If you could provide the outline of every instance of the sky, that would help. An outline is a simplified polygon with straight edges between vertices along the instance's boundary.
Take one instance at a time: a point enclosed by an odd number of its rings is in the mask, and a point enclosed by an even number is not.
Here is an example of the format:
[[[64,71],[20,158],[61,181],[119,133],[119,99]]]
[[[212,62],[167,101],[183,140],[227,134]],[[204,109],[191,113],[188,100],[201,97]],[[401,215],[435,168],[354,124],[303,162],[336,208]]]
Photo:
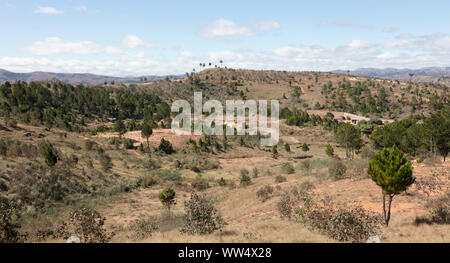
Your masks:
[[[220,65],[219,61],[223,59],[223,65],[231,68],[300,71],[310,71],[351,70],[359,68],[409,68],[414,69],[433,66],[450,66],[450,1],[401,1],[364,0],[320,1],[249,0],[205,1],[118,1],[94,0],[22,1],[0,0],[0,68],[15,72],[45,71],[67,73],[89,73],[116,76],[169,75],[201,70],[199,63]]]

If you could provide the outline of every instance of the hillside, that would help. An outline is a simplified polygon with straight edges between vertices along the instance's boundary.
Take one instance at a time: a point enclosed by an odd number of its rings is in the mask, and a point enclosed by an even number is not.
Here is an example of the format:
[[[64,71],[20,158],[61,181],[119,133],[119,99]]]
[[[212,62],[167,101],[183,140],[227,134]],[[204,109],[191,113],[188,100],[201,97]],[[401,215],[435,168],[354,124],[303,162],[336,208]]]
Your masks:
[[[202,90],[206,98],[223,100],[229,98],[266,99],[278,99],[281,107],[293,107],[304,110],[318,110],[344,112],[359,114],[371,118],[381,118],[390,119],[401,118],[413,114],[427,114],[449,102],[449,91],[448,86],[438,84],[385,80],[367,77],[351,76],[344,74],[339,74],[319,72],[297,72],[241,70],[215,68],[204,70],[187,78],[175,81],[160,81],[143,84],[135,84],[139,88],[152,90],[169,100],[180,98],[192,100],[192,90]],[[134,84],[128,86],[134,88]]]
[[[447,159],[450,129],[450,112],[447,87],[434,84],[412,83],[316,72],[251,71],[216,68],[206,70],[179,80],[166,79],[148,83],[101,85],[73,85],[59,81],[21,82],[0,84],[0,204],[10,217],[2,217],[0,237],[4,242],[63,242],[72,235],[81,236],[83,242],[363,242],[376,234],[382,242],[450,242],[449,206],[450,167]],[[171,102],[177,99],[193,100],[193,91],[202,91],[205,98],[223,101],[227,99],[279,99],[281,103],[280,140],[273,148],[260,146],[261,135],[175,136],[169,128],[173,115],[170,111]],[[392,217],[388,227],[382,221],[382,196],[379,186],[368,176],[368,163],[380,149],[394,146],[409,156],[401,158],[406,162],[410,161],[415,181],[404,191],[396,195],[392,205]],[[328,112],[361,120],[357,125],[351,125],[350,121],[329,117]]]

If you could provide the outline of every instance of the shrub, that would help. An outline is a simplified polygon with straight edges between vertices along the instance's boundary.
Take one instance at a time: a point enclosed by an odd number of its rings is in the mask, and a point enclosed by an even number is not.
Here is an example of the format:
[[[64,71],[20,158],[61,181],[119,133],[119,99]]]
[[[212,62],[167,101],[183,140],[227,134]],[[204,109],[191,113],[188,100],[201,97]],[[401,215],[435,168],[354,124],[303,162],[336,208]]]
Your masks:
[[[334,180],[339,180],[344,178],[345,177],[347,168],[343,162],[337,159],[333,159],[328,169],[329,176]]]
[[[256,168],[258,167],[254,167],[253,170],[253,178],[257,178],[259,173],[258,169]]]
[[[175,151],[174,150],[171,143],[163,138],[162,138],[160,143],[158,147],[158,151],[159,150],[167,154],[171,154]]]
[[[202,179],[197,179],[195,180],[191,183],[191,186],[198,191],[202,191],[207,189],[208,187],[209,189],[209,183]]]
[[[222,218],[217,209],[214,207],[212,202],[204,197],[200,196],[193,192],[192,191],[190,200],[186,201],[185,202],[186,223],[181,230],[182,233],[195,234],[209,234],[217,230],[221,230],[226,223]]]
[[[175,196],[176,194],[174,190],[170,187],[166,187],[164,190],[159,193],[159,199],[162,204],[170,211],[170,207],[176,203]]]
[[[450,194],[448,193],[444,195],[436,198],[429,201],[426,206],[428,210],[428,215],[425,217],[417,217],[415,221],[417,225],[422,223],[433,224],[450,224]]]
[[[301,163],[302,170],[303,168],[305,171],[309,171],[311,168],[311,161],[309,160],[303,160]]]
[[[249,175],[249,171],[247,169],[243,168],[240,170],[240,175],[243,176],[248,176]]]
[[[287,143],[285,143],[284,148],[286,152],[291,152],[290,145]]]
[[[293,207],[294,203],[293,200],[289,194],[290,193],[283,193],[281,197],[279,202],[277,204],[277,209],[279,212],[282,218],[284,217],[289,218],[292,216]]]
[[[69,223],[65,222],[60,226],[56,232],[56,236],[66,239],[73,235],[80,237],[81,243],[104,243],[109,242],[112,237],[114,236],[114,232],[109,233],[103,228],[104,226],[105,218],[100,215],[100,213],[95,210],[83,207],[71,213],[69,217],[68,222]]]
[[[40,141],[39,144],[39,149],[41,153],[42,154],[46,164],[50,167],[54,166],[57,162],[59,158],[56,150],[51,144],[45,141]]]
[[[221,186],[226,186],[227,184],[226,180],[222,177],[218,180],[218,184]]]
[[[281,169],[284,173],[288,174],[292,174],[295,173],[295,170],[292,164],[288,162],[281,164]]]
[[[275,177],[275,182],[280,183],[287,181],[286,177],[279,175]]]
[[[155,170],[154,172],[153,170],[153,175],[154,175],[158,177],[162,178],[169,181],[180,181],[182,178],[180,173],[176,171],[160,170]]]
[[[151,218],[140,218],[136,220],[129,226],[129,230],[133,232],[131,238],[135,240],[139,240],[147,238],[151,236],[153,232],[159,229],[159,227],[154,217],[149,217]]]
[[[110,156],[103,152],[98,154],[98,158],[101,166],[104,172],[108,172],[113,166]]]
[[[306,206],[306,209],[302,209],[299,214],[300,220],[314,230],[318,230],[334,239],[342,242],[346,241],[355,242],[365,242],[369,236],[375,235],[379,230],[382,221],[381,216],[370,212],[359,206],[351,208],[338,208],[329,200],[322,200],[318,203],[313,202]]]
[[[20,216],[19,209],[18,205],[14,202],[0,196],[0,243],[16,243],[25,241],[26,237],[25,235],[20,234],[19,230],[21,225],[17,222]]]
[[[251,178],[247,175],[248,173],[247,171],[247,174],[243,173],[241,173],[240,181],[240,185],[245,187],[246,186],[250,185],[251,183]]]
[[[268,185],[267,186],[261,187],[256,193],[257,197],[260,198],[261,201],[264,202],[270,198],[274,190],[272,186]]]
[[[307,144],[305,142],[302,146],[302,151],[307,152],[305,151],[309,151],[309,148]]]
[[[334,151],[333,147],[329,144],[327,144],[326,147],[325,151],[326,155],[331,157],[334,156]]]
[[[90,140],[85,140],[85,146],[86,150],[91,151],[96,144],[94,141]]]
[[[440,190],[442,182],[440,182],[440,180],[434,176],[427,176],[425,177],[417,178],[414,183],[418,191],[422,191],[429,196],[430,194],[436,190]]]
[[[302,192],[309,192],[313,190],[314,190],[315,187],[313,183],[309,181],[306,181],[301,184],[300,183],[299,190]]]
[[[122,141],[123,145],[125,149],[134,149],[134,140],[126,138],[123,138]]]
[[[158,179],[153,175],[145,175],[140,178],[140,186],[144,188],[146,188],[157,184],[158,183]]]

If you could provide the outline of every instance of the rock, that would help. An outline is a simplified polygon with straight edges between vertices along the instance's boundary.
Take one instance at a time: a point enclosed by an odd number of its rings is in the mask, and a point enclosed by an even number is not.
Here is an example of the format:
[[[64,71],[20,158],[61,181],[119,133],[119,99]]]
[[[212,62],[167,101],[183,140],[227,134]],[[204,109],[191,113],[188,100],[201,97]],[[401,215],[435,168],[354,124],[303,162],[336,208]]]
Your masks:
[[[66,242],[67,243],[81,243],[80,238],[76,236],[72,236],[68,238]]]
[[[367,240],[366,244],[367,243],[381,243],[381,242],[378,236],[370,236]]]

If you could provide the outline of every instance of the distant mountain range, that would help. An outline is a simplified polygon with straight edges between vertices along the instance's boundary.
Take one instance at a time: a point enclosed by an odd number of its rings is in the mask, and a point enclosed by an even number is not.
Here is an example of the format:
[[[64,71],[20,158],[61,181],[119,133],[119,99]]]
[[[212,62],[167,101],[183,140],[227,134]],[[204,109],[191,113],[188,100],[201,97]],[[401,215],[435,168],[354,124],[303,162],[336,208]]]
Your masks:
[[[102,84],[105,82],[110,83],[113,81],[118,84],[123,83],[140,83],[142,78],[147,78],[147,81],[155,81],[164,79],[168,76],[157,76],[153,75],[134,77],[117,77],[91,74],[89,73],[58,73],[42,72],[20,73],[16,73],[0,69],[0,84],[6,81],[13,82],[18,80],[23,81],[38,81],[54,79],[73,84]],[[428,82],[437,83],[450,86],[450,67],[426,67],[428,68],[414,69],[402,69],[388,68],[384,69],[368,68],[362,68],[350,71],[344,70],[340,70],[330,71],[333,73],[342,74],[346,74],[376,78],[395,80],[406,81],[410,80],[410,73],[413,73],[412,82]],[[176,79],[183,78],[185,75],[172,75],[171,77]]]
[[[345,70],[336,70],[331,72],[341,74],[346,74],[369,77],[385,79],[405,81],[410,81],[410,73],[414,74],[411,79],[414,82],[430,82],[437,83],[446,84],[450,83],[450,67],[426,67],[428,68],[414,69],[404,69],[388,68],[384,69],[368,68],[362,68],[354,70],[349,72]]]
[[[155,76],[155,75],[135,77],[118,77],[98,75],[86,73],[60,73],[42,72],[20,73],[16,73],[0,69],[0,84],[7,81],[12,82],[20,80],[21,81],[38,81],[54,79],[73,84],[102,84],[106,81],[107,83],[111,83],[113,81],[118,84],[123,83],[140,83],[142,78],[147,78],[147,81],[155,81],[164,79],[168,76]],[[184,75],[173,75],[169,77],[172,77],[176,79],[184,77]]]

